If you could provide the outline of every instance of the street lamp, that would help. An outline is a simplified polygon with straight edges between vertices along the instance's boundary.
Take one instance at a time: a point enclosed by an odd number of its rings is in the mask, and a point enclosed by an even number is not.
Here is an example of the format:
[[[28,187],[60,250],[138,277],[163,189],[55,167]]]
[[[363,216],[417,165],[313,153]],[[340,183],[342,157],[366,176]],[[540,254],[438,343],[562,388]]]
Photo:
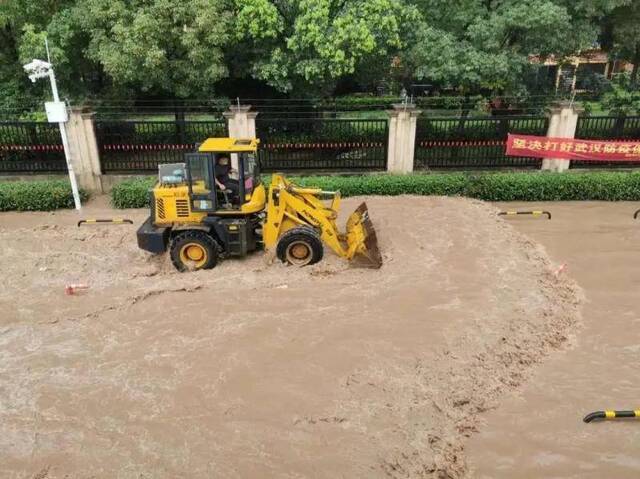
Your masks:
[[[70,157],[68,139],[65,124],[68,120],[66,105],[60,101],[56,81],[52,64],[42,60],[34,59],[33,61],[23,66],[31,81],[35,83],[38,79],[49,78],[53,95],[54,101],[45,103],[45,107],[49,123],[58,123],[60,130],[71,187],[76,210],[81,210],[81,205],[80,198],[76,179]]]

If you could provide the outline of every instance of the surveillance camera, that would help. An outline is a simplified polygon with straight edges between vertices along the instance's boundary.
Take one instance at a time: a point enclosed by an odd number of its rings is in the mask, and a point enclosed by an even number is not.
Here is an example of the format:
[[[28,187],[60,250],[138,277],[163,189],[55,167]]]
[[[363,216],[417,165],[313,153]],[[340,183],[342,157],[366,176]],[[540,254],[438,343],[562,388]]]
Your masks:
[[[24,64],[24,69],[28,72],[33,72],[45,70],[51,68],[51,64],[42,60],[36,59],[33,60],[33,61],[25,65]]]
[[[38,79],[48,76],[52,66],[51,64],[42,60],[34,59],[33,61],[23,66],[26,73],[30,74],[29,77],[33,83]]]

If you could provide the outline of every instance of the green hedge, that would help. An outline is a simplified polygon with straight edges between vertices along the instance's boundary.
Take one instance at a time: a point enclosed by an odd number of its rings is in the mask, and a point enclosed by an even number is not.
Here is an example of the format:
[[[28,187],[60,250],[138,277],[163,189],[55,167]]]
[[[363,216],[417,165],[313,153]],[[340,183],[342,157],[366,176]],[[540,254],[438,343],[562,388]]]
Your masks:
[[[51,180],[49,181],[9,181],[0,183],[0,211],[48,211],[63,208],[74,208],[74,203],[71,188],[69,182],[65,180]],[[80,195],[83,201],[87,199],[88,195],[85,191],[81,190]]]
[[[119,209],[132,208],[141,208],[149,206],[149,191],[154,185],[157,177],[142,177],[137,179],[126,180],[115,185],[111,191],[111,202],[114,207]]]
[[[302,186],[315,186],[332,191],[339,190],[344,197],[362,195],[428,195],[463,196],[490,201],[567,201],[571,200],[640,201],[640,172],[613,172],[557,173],[537,172],[535,173],[492,173],[470,174],[464,173],[442,174],[339,176],[295,177],[292,181]],[[123,182],[115,186],[112,192],[112,204],[117,208],[140,208],[148,206],[149,190],[153,185],[155,178],[143,178]]]

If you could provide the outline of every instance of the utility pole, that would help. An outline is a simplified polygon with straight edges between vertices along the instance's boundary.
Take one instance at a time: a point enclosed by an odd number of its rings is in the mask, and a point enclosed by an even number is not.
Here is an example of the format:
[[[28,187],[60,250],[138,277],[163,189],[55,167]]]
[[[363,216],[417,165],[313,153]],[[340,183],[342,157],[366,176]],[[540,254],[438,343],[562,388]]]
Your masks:
[[[42,60],[34,59],[33,61],[23,66],[28,75],[30,80],[34,83],[39,79],[49,77],[54,101],[44,103],[49,123],[58,123],[62,140],[66,163],[75,206],[76,210],[81,210],[81,202],[76,178],[71,160],[68,138],[66,128],[66,123],[68,120],[66,105],[60,101],[56,80],[52,64]]]

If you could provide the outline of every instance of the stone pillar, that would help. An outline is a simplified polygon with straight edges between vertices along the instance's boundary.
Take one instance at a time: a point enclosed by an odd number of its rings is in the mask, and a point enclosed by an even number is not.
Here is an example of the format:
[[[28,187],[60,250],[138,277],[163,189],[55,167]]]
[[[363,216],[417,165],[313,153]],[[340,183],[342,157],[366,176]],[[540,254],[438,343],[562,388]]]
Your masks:
[[[68,134],[71,161],[80,187],[94,193],[103,193],[101,168],[94,124],[94,113],[85,111],[81,108],[71,108],[69,115],[69,120],[66,125]]]
[[[393,110],[388,111],[390,120],[389,125],[389,131],[387,155],[387,171],[394,173],[411,173],[414,169],[414,160],[416,129],[417,117],[421,114],[421,110],[416,109],[414,104],[393,104]]]
[[[228,122],[229,136],[235,138],[255,138],[256,134],[255,119],[258,114],[257,112],[250,112],[251,105],[241,105],[237,106],[230,106],[229,111],[222,113]]]
[[[574,139],[577,125],[578,117],[584,110],[571,102],[564,101],[549,109],[549,124],[547,132],[547,137]],[[570,165],[570,160],[549,158],[551,159],[544,159],[542,165],[542,170],[547,170],[560,172],[568,170]]]

